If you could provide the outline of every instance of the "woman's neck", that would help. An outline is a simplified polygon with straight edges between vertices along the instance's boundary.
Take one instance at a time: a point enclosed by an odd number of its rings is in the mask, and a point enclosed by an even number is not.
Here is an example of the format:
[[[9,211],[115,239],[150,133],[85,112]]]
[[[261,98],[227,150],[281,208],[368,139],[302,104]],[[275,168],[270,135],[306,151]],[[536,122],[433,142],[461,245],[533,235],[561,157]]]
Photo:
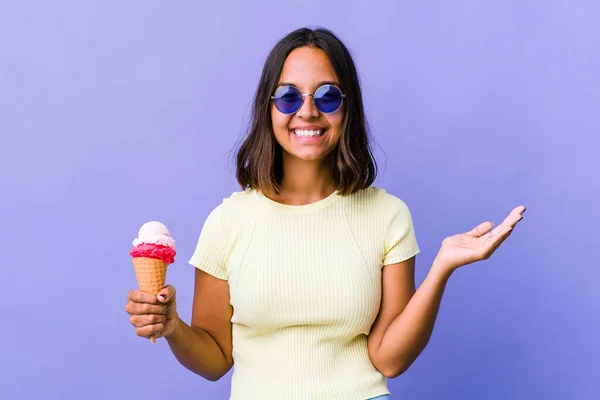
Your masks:
[[[279,194],[275,195],[274,199],[280,202],[291,205],[300,205],[313,203],[329,196],[337,189],[332,176],[331,164],[328,159],[319,162],[313,161],[307,161],[296,159],[284,160],[283,171],[283,177],[280,187]]]

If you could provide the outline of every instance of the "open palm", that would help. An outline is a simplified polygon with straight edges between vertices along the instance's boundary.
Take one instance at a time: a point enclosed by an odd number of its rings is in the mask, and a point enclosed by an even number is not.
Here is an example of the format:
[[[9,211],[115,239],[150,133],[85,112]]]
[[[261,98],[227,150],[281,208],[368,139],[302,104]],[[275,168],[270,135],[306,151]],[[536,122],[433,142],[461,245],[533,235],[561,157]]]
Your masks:
[[[461,266],[489,258],[502,243],[510,235],[517,224],[523,217],[526,207],[522,206],[518,206],[508,215],[502,223],[492,230],[494,226],[492,222],[485,222],[468,232],[451,236],[443,240],[442,245],[437,257],[443,264],[447,268],[453,270]]]

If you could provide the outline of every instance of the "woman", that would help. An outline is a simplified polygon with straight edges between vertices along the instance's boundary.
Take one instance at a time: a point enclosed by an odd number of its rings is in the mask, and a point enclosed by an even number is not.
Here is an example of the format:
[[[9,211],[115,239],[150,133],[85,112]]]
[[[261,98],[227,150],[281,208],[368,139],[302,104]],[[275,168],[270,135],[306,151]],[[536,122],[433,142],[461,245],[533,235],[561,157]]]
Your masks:
[[[403,201],[372,185],[377,171],[366,132],[360,86],[353,60],[343,43],[327,30],[298,29],[281,40],[267,58],[255,98],[251,129],[237,156],[237,178],[244,191],[234,193],[211,212],[202,229],[196,250],[190,261],[196,268],[191,326],[186,325],[177,315],[175,289],[168,285],[157,297],[137,290],[129,292],[127,310],[139,336],[165,337],[175,356],[185,367],[211,381],[219,380],[235,364],[231,387],[231,399],[386,399],[389,395],[385,377],[394,378],[407,370],[428,343],[446,282],[457,267],[488,258],[522,218],[525,207],[518,207],[496,228],[488,221],[469,232],[446,238],[423,284],[415,291],[414,275],[415,257],[419,251],[409,210]]]

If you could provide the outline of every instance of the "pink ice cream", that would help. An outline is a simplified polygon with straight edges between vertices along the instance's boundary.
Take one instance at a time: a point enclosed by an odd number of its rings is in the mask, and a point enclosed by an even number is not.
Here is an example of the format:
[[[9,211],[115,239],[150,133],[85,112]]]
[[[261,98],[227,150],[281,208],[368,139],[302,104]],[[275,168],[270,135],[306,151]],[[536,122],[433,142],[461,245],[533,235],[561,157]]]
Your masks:
[[[134,248],[128,253],[133,257],[145,257],[159,259],[169,264],[173,264],[176,253],[175,246],[175,240],[171,236],[166,226],[158,221],[152,221],[144,224],[140,229],[138,233],[138,238],[133,240]]]

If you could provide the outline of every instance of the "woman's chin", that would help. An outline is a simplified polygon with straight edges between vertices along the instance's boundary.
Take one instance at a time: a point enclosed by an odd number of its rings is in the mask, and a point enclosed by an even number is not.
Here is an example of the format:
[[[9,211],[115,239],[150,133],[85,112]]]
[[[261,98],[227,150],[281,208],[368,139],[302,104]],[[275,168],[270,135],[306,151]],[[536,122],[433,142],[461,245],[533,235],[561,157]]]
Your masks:
[[[305,152],[299,151],[290,153],[286,152],[286,156],[297,161],[308,162],[321,162],[325,160],[330,152],[324,151],[319,151]]]

